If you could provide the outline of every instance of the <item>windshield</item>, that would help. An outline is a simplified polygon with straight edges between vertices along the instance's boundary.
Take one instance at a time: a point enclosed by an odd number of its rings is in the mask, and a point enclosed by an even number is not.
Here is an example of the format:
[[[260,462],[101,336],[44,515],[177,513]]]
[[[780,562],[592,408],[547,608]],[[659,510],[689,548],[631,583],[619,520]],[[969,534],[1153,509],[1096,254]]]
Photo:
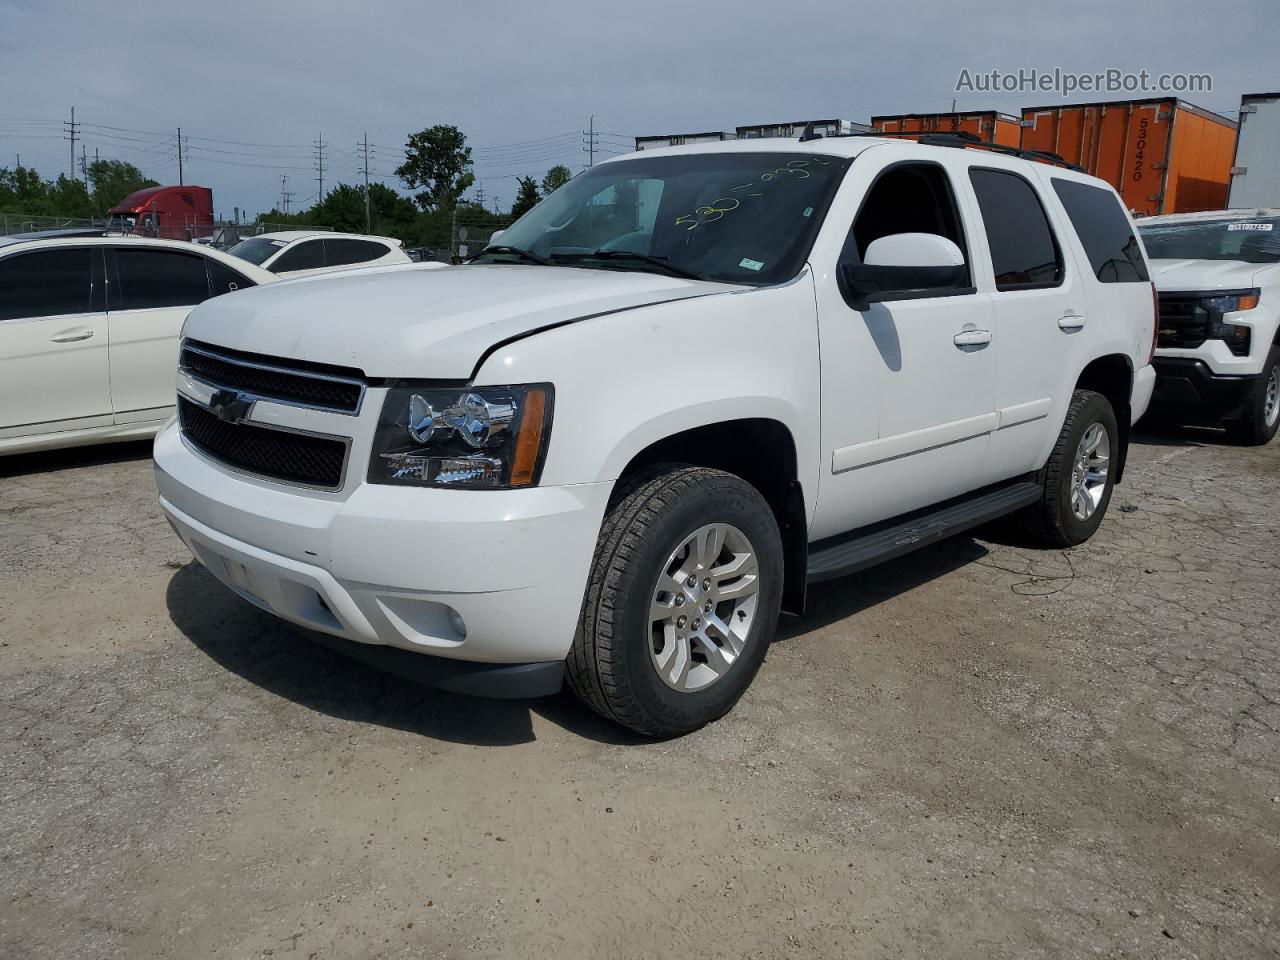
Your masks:
[[[111,214],[108,224],[108,229],[117,230],[131,230],[136,226],[138,218],[137,213],[124,213],[116,212]]]
[[[484,260],[518,259],[518,250],[559,265],[663,272],[725,282],[761,285],[786,281],[800,270],[849,159],[791,153],[745,152],[640,158],[611,162],[589,169],[547,197],[494,241],[495,250],[481,255]]]
[[[286,245],[285,241],[277,239],[270,239],[263,237],[253,237],[242,241],[229,248],[227,252],[256,265],[260,265]]]
[[[1196,259],[1241,261],[1251,263],[1280,263],[1280,217],[1252,219],[1231,219],[1178,223],[1155,223],[1144,226],[1139,220],[1138,228],[1150,259]]]

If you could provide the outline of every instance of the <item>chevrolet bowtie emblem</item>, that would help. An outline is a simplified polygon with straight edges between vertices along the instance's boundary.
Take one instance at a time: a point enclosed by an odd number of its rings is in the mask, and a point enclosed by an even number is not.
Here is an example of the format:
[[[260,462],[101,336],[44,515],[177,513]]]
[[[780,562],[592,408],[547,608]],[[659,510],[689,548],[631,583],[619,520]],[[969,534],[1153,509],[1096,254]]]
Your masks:
[[[219,419],[228,423],[237,423],[247,419],[254,405],[255,399],[233,389],[221,389],[216,391],[211,395],[209,403],[209,411]]]

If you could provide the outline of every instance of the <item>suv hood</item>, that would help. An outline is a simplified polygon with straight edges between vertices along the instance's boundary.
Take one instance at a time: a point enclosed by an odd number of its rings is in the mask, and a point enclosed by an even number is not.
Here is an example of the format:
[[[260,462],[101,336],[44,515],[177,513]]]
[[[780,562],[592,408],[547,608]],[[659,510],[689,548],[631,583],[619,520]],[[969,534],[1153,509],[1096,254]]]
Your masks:
[[[1182,292],[1240,289],[1247,289],[1257,286],[1256,277],[1263,271],[1272,269],[1272,265],[1222,260],[1176,259],[1155,259],[1150,261],[1152,278],[1159,291]]]
[[[271,284],[206,301],[191,313],[182,334],[209,343],[271,356],[355,367],[374,378],[469,379],[481,355],[497,344],[551,326],[636,307],[747,288],[719,283],[685,280],[652,273],[509,264],[476,264],[433,269],[405,266],[308,277]]]

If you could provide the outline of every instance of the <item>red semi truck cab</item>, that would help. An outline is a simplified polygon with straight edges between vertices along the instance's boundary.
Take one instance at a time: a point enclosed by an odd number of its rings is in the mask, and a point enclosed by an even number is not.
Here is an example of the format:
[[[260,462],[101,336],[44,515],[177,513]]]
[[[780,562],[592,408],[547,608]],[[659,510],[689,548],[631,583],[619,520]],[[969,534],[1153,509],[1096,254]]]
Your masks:
[[[213,228],[212,189],[203,186],[181,185],[149,187],[132,193],[109,211],[112,225],[125,233],[169,239],[188,240],[211,235]]]

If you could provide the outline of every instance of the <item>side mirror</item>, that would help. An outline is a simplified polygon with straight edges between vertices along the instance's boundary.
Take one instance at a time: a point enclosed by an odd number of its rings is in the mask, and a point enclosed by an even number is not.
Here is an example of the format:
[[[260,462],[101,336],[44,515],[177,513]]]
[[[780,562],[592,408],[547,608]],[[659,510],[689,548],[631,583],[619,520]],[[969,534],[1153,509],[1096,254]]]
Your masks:
[[[900,298],[904,294],[959,287],[965,280],[965,263],[963,254],[955,243],[940,235],[924,233],[902,233],[879,238],[871,243],[861,264],[844,263],[840,270],[840,280],[844,287],[846,297],[855,310],[864,311],[874,302]]]

